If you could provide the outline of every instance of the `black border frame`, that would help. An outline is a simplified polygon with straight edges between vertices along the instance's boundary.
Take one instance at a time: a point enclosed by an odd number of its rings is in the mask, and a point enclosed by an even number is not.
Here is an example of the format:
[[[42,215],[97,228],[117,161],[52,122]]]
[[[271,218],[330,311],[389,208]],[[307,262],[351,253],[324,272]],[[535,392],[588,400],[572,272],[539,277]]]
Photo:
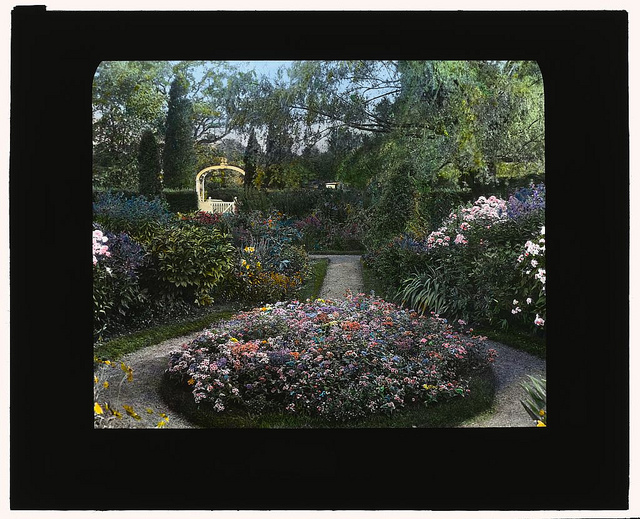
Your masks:
[[[623,510],[628,508],[629,444],[629,192],[628,17],[625,11],[492,12],[350,11],[63,12],[37,7],[16,7],[12,14],[10,202],[11,292],[11,358],[10,505],[13,510],[276,510]],[[167,59],[535,59],[545,78],[546,111],[549,303],[548,352],[549,428],[522,429],[265,431],[257,430],[121,431],[93,429],[87,376],[92,360],[86,349],[91,337],[89,234],[91,223],[91,81],[100,60]]]

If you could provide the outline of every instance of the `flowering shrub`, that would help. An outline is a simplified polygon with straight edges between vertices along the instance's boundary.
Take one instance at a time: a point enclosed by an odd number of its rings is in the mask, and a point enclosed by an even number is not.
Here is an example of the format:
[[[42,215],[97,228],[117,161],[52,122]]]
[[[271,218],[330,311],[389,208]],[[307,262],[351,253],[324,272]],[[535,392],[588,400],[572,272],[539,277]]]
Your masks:
[[[225,222],[230,226],[236,246],[236,253],[233,263],[233,269],[226,281],[226,291],[229,296],[239,298],[245,302],[255,303],[280,300],[293,297],[308,272],[308,257],[304,249],[299,244],[302,235],[284,215],[276,210],[266,213],[253,211],[226,218]]]
[[[93,237],[93,289],[94,311],[94,334],[98,335],[106,330],[109,322],[118,316],[124,316],[138,306],[146,301],[145,290],[140,286],[139,274],[141,270],[147,263],[148,257],[143,247],[133,240],[125,233],[115,234],[103,231],[99,225],[94,224]]]
[[[521,271],[520,300],[514,299],[512,303],[513,307],[512,314],[516,315],[520,314],[526,321],[540,328],[544,328],[546,317],[546,267],[545,254],[546,250],[545,239],[545,226],[542,226],[535,242],[530,240],[525,243],[524,250],[517,259]]]
[[[362,248],[361,240],[364,234],[362,223],[355,216],[348,218],[344,221],[336,221],[319,211],[315,211],[314,213],[306,217],[295,222],[295,228],[299,230],[302,234],[304,243],[306,248],[311,251],[328,250],[354,250]]]
[[[308,270],[308,263],[306,253],[302,248],[288,244],[279,250],[279,256],[271,255],[272,249],[267,241],[263,239],[255,241],[253,246],[246,246],[238,251],[232,280],[235,294],[247,303],[254,303],[279,300],[292,297],[297,289],[302,285],[304,277]]]
[[[108,241],[108,237],[104,235],[100,229],[94,229],[92,234],[93,246],[93,265],[96,266],[98,262],[96,256],[110,256],[109,247],[104,244]]]
[[[294,414],[321,416],[331,420],[346,420],[378,413],[390,413],[409,405],[426,405],[437,400],[469,394],[468,377],[476,370],[486,368],[496,352],[482,353],[480,346],[484,338],[461,335],[438,316],[423,317],[377,298],[358,295],[340,301],[282,302],[238,314],[232,319],[204,332],[180,350],[171,352],[168,373],[170,379],[190,390],[196,403],[205,403],[218,412],[234,409],[256,412],[283,411]]]
[[[202,225],[209,226],[219,226],[223,219],[223,215],[220,213],[211,213],[204,211],[194,211],[186,214],[178,213],[178,217],[179,217],[181,221],[190,222]]]
[[[450,212],[438,229],[420,236],[410,232],[397,236],[384,247],[366,256],[365,261],[374,268],[378,277],[387,280],[389,287],[400,287],[396,297],[422,311],[436,311],[454,319],[460,318],[480,323],[508,325],[520,319],[512,304],[515,294],[514,290],[521,282],[516,260],[521,251],[521,243],[536,233],[544,219],[544,185],[516,191],[509,202],[495,196],[483,197]],[[545,318],[540,312],[538,323]],[[520,204],[518,213],[514,200]],[[524,300],[535,297],[526,294]]]
[[[507,214],[509,218],[516,219],[534,212],[545,209],[546,205],[546,189],[544,184],[533,184],[529,187],[520,189],[516,191],[509,198],[507,206]]]

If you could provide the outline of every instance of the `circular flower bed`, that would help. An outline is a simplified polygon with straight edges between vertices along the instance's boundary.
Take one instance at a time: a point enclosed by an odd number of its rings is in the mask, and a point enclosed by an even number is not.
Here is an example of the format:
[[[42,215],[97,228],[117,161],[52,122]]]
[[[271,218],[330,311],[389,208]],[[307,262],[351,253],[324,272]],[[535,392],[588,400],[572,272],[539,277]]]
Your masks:
[[[484,338],[459,334],[446,320],[435,316],[425,317],[377,298],[358,295],[339,301],[324,300],[283,302],[241,313],[203,333],[180,350],[171,352],[168,373],[169,379],[191,389],[195,403],[207,403],[217,412],[234,409],[255,412],[282,411],[299,415],[318,416],[331,420],[347,420],[379,413],[389,413],[409,405],[426,405],[440,399],[469,394],[468,381],[472,372],[485,368],[493,359],[493,350],[485,353],[480,345]]]

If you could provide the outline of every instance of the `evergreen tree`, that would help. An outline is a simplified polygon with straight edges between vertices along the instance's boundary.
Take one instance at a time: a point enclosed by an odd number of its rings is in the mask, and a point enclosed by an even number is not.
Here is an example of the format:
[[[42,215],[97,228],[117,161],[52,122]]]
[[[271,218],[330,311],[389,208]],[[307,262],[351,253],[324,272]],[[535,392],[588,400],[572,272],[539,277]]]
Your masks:
[[[151,130],[146,130],[142,135],[139,146],[138,161],[139,189],[140,194],[152,197],[161,194],[162,188],[160,173],[161,167],[159,150],[156,138]]]
[[[264,159],[265,167],[265,180],[264,184],[268,187],[273,187],[280,188],[284,186],[287,167],[291,164],[293,157],[291,149],[293,145],[293,140],[284,127],[271,123],[268,127],[265,149]]]
[[[245,189],[250,189],[257,174],[257,169],[258,159],[260,152],[260,147],[255,133],[255,129],[252,128],[245,151],[244,158],[245,171],[244,184]]]
[[[164,154],[163,158],[164,184],[166,188],[179,188],[190,187],[195,177],[195,169],[196,165],[192,121],[192,104],[187,98],[187,83],[185,79],[178,77],[172,82],[170,90],[166,126]]]

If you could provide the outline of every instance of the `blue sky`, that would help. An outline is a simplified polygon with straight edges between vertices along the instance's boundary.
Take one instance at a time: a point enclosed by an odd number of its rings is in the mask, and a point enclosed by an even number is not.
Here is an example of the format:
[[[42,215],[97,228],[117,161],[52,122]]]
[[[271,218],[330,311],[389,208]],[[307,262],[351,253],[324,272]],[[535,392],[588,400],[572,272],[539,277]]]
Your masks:
[[[229,61],[229,63],[239,67],[246,71],[253,69],[259,74],[263,74],[274,78],[277,71],[281,66],[291,64],[293,61],[285,61],[265,60],[263,61]]]

